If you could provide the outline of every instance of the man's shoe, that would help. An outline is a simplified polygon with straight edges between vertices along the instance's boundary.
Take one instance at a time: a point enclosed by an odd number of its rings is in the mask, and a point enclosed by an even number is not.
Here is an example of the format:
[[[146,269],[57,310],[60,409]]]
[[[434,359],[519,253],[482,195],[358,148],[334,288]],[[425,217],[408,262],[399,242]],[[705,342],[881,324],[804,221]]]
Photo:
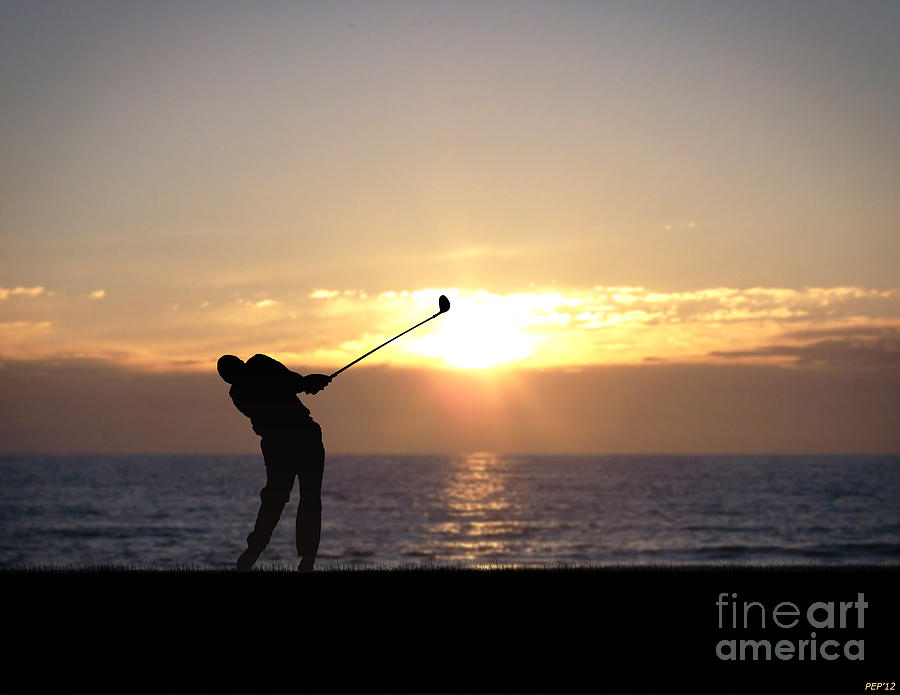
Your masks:
[[[309,559],[303,558],[299,564],[298,570],[303,573],[308,573],[313,571],[314,559]]]
[[[260,551],[253,550],[248,547],[237,560],[236,565],[237,570],[244,572],[250,570],[260,554]]]

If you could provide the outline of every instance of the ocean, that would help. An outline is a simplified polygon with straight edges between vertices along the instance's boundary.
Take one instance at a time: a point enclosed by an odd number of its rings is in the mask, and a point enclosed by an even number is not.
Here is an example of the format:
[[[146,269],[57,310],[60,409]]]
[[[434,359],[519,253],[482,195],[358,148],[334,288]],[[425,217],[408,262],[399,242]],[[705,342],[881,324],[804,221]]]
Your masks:
[[[476,453],[454,456],[328,455],[323,490],[323,526],[318,567],[464,566],[468,567],[766,563],[777,564],[900,564],[900,456],[535,456]],[[265,473],[261,455],[0,455],[0,568],[115,565],[144,568],[192,567],[218,569],[232,567],[255,520]],[[292,568],[297,561],[293,541],[297,486],[258,568]]]

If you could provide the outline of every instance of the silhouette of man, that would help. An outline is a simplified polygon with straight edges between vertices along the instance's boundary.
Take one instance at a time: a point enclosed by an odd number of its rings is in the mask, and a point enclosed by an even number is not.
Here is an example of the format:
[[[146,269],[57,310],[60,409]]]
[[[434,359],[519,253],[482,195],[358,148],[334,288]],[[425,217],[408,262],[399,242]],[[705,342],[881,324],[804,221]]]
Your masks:
[[[321,528],[321,489],[325,456],[321,428],[312,418],[309,411],[297,397],[298,393],[316,394],[331,381],[331,377],[321,374],[302,376],[266,355],[256,354],[245,362],[233,355],[224,355],[217,362],[218,373],[230,386],[229,395],[239,411],[250,419],[253,431],[262,438],[260,443],[266,468],[267,483],[260,493],[261,504],[253,530],[247,538],[247,548],[235,563],[239,571],[248,571],[266,547],[291,493],[295,477],[299,478],[300,497],[296,522],[296,549],[301,558],[300,571],[312,571],[319,544]]]

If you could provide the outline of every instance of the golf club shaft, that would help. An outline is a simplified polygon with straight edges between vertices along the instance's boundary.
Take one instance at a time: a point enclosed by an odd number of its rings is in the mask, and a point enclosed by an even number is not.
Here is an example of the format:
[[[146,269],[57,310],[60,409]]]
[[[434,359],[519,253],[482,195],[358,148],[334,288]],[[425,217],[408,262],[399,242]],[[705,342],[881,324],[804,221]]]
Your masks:
[[[436,317],[443,312],[439,312],[426,319],[397,335],[361,356],[329,376],[333,379],[342,372],[376,351],[402,336]]]

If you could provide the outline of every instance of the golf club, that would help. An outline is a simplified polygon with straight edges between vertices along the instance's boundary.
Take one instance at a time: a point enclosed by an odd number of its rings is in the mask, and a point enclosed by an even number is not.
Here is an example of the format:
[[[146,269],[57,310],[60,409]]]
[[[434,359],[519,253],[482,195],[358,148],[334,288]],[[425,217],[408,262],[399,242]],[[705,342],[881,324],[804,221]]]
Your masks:
[[[342,372],[386,345],[409,332],[440,315],[449,311],[450,305],[449,299],[444,295],[439,296],[439,311],[426,319],[397,335],[361,356],[329,376],[333,379]]]

